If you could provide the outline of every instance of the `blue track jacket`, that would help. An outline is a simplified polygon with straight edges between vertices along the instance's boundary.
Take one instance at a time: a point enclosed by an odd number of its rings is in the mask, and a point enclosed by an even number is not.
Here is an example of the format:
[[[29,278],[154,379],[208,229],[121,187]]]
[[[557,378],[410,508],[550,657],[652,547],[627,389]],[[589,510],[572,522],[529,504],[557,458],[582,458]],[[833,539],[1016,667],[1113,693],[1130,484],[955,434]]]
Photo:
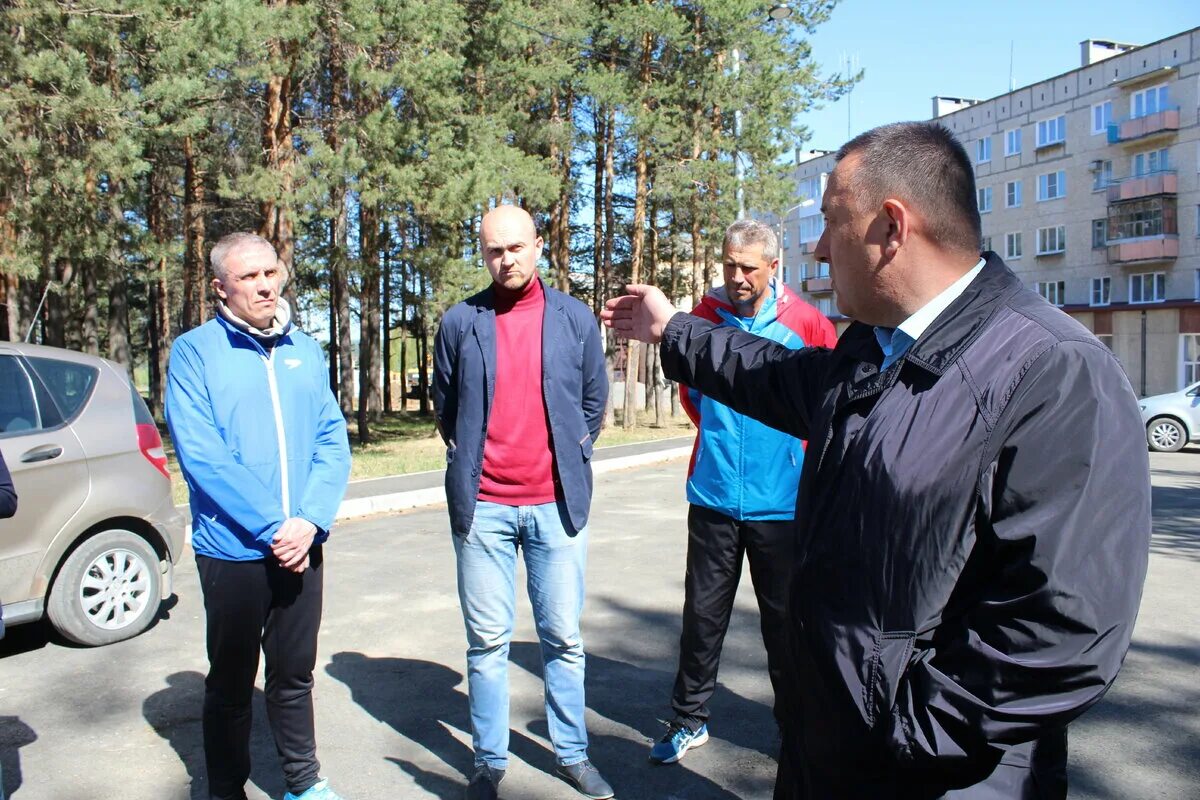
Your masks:
[[[325,357],[318,343],[293,327],[268,351],[253,338],[218,317],[176,339],[171,350],[165,410],[168,424],[182,472],[190,490],[194,551],[199,555],[234,561],[261,560],[269,553],[274,534],[287,517],[296,516],[312,522],[319,530],[313,544],[325,542],[344,493],[351,465],[345,420],[329,387]]]
[[[691,388],[683,386],[682,404],[698,429],[686,491],[689,503],[709,508],[739,521],[793,520],[795,515],[797,490],[804,457],[804,442],[737,412]],[[691,313],[721,325],[741,329],[797,350],[806,347],[834,347],[837,336],[831,323],[813,307],[802,300],[776,279],[771,280],[768,297],[754,319],[740,318],[728,300],[724,287],[712,288]]]

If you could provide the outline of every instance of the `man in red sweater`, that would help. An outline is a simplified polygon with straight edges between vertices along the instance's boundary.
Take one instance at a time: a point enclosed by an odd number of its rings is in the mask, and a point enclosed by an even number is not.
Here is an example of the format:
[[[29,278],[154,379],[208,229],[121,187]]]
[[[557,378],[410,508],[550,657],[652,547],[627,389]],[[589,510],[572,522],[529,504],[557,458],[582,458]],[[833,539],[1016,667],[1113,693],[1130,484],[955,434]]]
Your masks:
[[[446,489],[457,562],[458,589],[468,641],[467,660],[475,765],[466,798],[496,798],[508,761],[509,715],[507,664],[515,610],[515,575],[518,550],[523,550],[528,577],[528,590],[542,650],[546,715],[560,775],[585,796],[597,800],[613,797],[612,789],[588,759],[584,688],[584,653],[579,624],[583,604],[588,515],[592,487],[590,457],[602,420],[608,389],[598,325],[586,305],[543,284],[536,273],[543,246],[530,216],[518,207],[500,206],[484,216],[480,233],[485,263],[494,281],[489,288],[447,310],[437,336],[435,359],[435,404],[439,429],[447,445]]]

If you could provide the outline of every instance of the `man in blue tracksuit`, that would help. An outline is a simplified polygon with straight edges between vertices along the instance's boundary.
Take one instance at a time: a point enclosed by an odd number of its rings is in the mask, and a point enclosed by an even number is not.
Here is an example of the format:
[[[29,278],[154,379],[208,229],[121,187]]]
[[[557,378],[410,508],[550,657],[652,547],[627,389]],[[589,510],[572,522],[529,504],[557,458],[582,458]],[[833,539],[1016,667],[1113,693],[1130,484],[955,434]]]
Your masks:
[[[252,234],[237,233],[222,238],[212,249],[213,286],[219,299],[217,317],[174,341],[169,364],[166,416],[179,462],[190,492],[194,550],[205,603],[209,663],[203,713],[203,733],[210,797],[216,800],[246,800],[244,785],[250,774],[251,703],[260,647],[266,656],[265,691],[269,719],[288,788],[285,800],[340,800],[319,775],[311,694],[322,603],[322,546],[328,537],[349,476],[350,460],[345,421],[328,386],[328,375],[321,346],[292,325],[289,306],[278,294],[287,275],[268,241]]]
[[[679,665],[672,697],[674,717],[665,736],[651,748],[652,763],[674,763],[707,740],[708,701],[715,690],[721,650],[746,554],[759,607],[777,720],[784,714],[784,672],[788,651],[784,619],[793,555],[795,499],[804,457],[804,442],[734,411],[686,386],[681,402],[698,430],[687,486],[689,538]],[[778,244],[772,227],[756,220],[739,220],[727,229],[723,245],[724,286],[711,290],[692,313],[719,325],[738,328],[796,349],[813,346],[833,347],[837,339],[830,321],[777,280]]]

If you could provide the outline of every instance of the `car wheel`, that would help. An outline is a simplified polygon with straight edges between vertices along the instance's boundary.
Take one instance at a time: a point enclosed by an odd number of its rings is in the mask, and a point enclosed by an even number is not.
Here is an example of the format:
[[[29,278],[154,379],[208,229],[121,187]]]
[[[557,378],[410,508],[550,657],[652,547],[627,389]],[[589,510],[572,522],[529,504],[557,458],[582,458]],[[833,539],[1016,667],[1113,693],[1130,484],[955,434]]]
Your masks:
[[[1176,452],[1183,448],[1187,441],[1187,434],[1181,423],[1171,418],[1161,417],[1152,420],[1147,427],[1147,439],[1150,449],[1159,452]]]
[[[108,644],[135,636],[145,630],[160,607],[161,581],[158,555],[145,539],[129,531],[111,530],[102,532],[85,541],[64,561],[51,589],[47,606],[47,613],[53,626],[66,638],[79,644],[94,646]]]

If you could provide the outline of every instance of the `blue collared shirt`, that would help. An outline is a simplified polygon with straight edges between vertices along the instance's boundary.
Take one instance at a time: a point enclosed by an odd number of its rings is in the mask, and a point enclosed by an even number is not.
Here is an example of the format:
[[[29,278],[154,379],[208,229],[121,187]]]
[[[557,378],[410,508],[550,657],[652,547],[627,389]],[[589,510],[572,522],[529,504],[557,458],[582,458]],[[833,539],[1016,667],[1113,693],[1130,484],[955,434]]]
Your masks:
[[[932,322],[955,300],[962,294],[984,267],[986,261],[981,258],[975,266],[895,328],[874,327],[874,333],[884,356],[881,371],[885,370],[898,360],[920,337]]]

